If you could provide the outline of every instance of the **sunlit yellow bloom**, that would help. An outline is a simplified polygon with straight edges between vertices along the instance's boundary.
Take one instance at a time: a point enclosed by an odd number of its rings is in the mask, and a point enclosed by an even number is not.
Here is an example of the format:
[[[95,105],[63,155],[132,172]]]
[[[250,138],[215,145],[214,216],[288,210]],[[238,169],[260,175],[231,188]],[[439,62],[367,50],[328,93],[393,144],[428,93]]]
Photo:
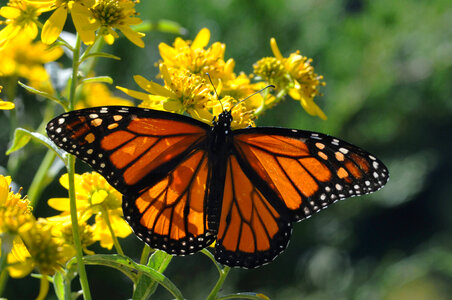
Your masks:
[[[126,106],[133,106],[133,102],[129,100],[119,97],[114,96],[106,84],[102,83],[86,83],[82,85],[81,92],[77,96],[77,100],[76,109],[80,109],[88,107],[103,106],[115,105]]]
[[[0,31],[0,48],[2,48],[12,39],[20,33],[23,33],[31,39],[33,39],[37,36],[38,32],[37,21],[38,23],[38,16],[43,12],[50,10],[50,7],[45,5],[38,5],[30,3],[25,0],[10,0],[7,5],[0,8],[0,16],[6,19],[0,23],[7,25]]]
[[[99,34],[102,35],[108,44],[112,44],[118,35],[114,29],[119,29],[131,42],[140,47],[144,47],[144,43],[142,39],[146,34],[134,31],[134,30],[129,26],[139,24],[143,21],[137,17],[138,14],[135,9],[135,4],[139,1],[125,0],[96,0],[96,4],[90,9],[93,19],[90,25],[85,28],[86,31],[90,31],[92,36],[97,29]],[[91,42],[83,40],[88,44]],[[91,43],[95,40],[93,39]]]
[[[0,99],[0,110],[10,110],[15,108],[15,104],[13,102],[5,101],[4,101]],[[3,86],[0,86],[0,94],[3,88]]]
[[[231,79],[232,71],[234,67],[234,61],[231,59],[226,62],[224,60],[225,44],[217,42],[213,43],[209,48],[205,49],[209,42],[210,38],[210,32],[207,28],[203,28],[192,42],[177,38],[176,39],[172,47],[164,43],[160,43],[159,47],[159,51],[165,65],[170,69],[174,68],[176,69],[187,70],[194,74],[204,77],[209,73],[215,85],[218,85],[218,80],[225,81]]]
[[[92,16],[89,9],[95,4],[95,0],[27,0],[28,2],[36,4],[44,4],[50,6],[54,11],[44,24],[41,34],[41,38],[44,43],[49,44],[55,42],[61,33],[66,22],[68,13],[71,13],[73,23],[82,40],[85,42],[90,41],[94,41],[94,33],[85,29],[87,27],[92,23]]]
[[[56,60],[63,54],[63,50],[59,47],[54,47],[50,49],[46,45],[39,41],[33,42],[30,38],[23,34],[20,34],[11,40],[7,47],[0,49],[0,76],[5,77],[15,77],[26,78],[33,87],[48,91],[49,89],[49,76],[44,67],[43,64]]]
[[[20,258],[20,253],[24,253],[22,240],[19,235],[21,230],[25,227],[34,222],[34,218],[31,213],[32,209],[29,205],[29,200],[21,197],[20,193],[15,193],[10,190],[11,178],[0,175],[0,236],[1,252],[5,252],[8,253],[7,259],[8,263],[15,261]],[[12,277],[22,277],[26,275],[31,271],[32,267],[23,267],[16,269],[12,267],[8,267],[8,271]]]
[[[312,60],[300,54],[299,51],[290,54],[288,58],[283,57],[273,37],[270,42],[274,57],[263,58],[254,65],[254,73],[271,84],[275,84],[277,90],[286,90],[293,99],[299,101],[307,113],[314,116],[318,116],[323,119],[327,118],[324,113],[314,101],[314,97],[320,94],[319,87],[326,84],[322,81],[323,77],[314,73],[314,68],[311,64]]]
[[[213,116],[209,109],[213,101],[217,101],[211,94],[209,84],[204,79],[186,70],[179,70],[173,69],[171,74],[165,64],[160,64],[160,71],[164,81],[164,86],[148,80],[143,77],[138,75],[133,77],[137,84],[149,94],[134,91],[119,87],[118,88],[126,93],[130,96],[135,97],[143,101],[139,106],[141,107],[157,109],[162,106],[164,110],[182,114],[186,112],[194,118],[210,124],[213,118]]]
[[[100,245],[105,248],[111,249],[113,245],[113,241],[108,224],[110,224],[115,235],[122,238],[126,237],[132,232],[129,226],[123,218],[122,207],[122,197],[120,193],[108,184],[104,177],[97,173],[93,173],[75,174],[75,181],[76,197],[78,214],[83,219],[88,219],[94,215],[95,217],[95,223],[93,227],[93,240],[100,240]],[[48,201],[49,206],[63,213],[56,217],[62,218],[70,218],[70,207],[68,198],[53,198]],[[69,188],[68,175],[66,174],[60,178],[61,185],[67,189]]]

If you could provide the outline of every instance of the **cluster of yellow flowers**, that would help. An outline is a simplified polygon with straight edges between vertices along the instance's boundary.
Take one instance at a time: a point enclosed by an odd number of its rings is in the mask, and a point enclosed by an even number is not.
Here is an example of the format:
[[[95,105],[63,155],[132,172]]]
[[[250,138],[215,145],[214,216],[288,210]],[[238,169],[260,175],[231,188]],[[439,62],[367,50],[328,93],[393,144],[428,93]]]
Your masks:
[[[172,47],[162,42],[159,46],[160,55],[162,59],[159,63],[160,76],[164,82],[163,86],[140,76],[134,76],[136,82],[146,93],[128,89],[123,87],[117,87],[130,96],[142,101],[140,107],[164,110],[177,113],[187,113],[194,118],[210,124],[214,117],[224,110],[234,107],[232,128],[236,129],[255,125],[254,120],[261,112],[282,100],[287,93],[294,99],[301,102],[302,106],[309,114],[326,119],[326,115],[322,111],[313,101],[314,97],[319,94],[319,86],[324,85],[322,76],[317,75],[311,65],[311,60],[295,52],[285,59],[281,54],[274,39],[271,40],[271,46],[275,57],[269,57],[259,60],[254,66],[254,74],[248,75],[241,73],[237,75],[234,71],[235,63],[233,59],[224,60],[226,44],[216,42],[207,48],[210,38],[210,31],[204,27],[192,42],[177,37]],[[242,100],[265,87],[268,83],[276,86],[274,91],[265,91],[242,102]],[[251,82],[253,78],[262,80],[255,83]],[[212,83],[208,79],[209,75]]]
[[[62,213],[58,215],[46,218],[35,218],[32,213],[32,208],[27,198],[22,198],[19,193],[15,193],[10,189],[11,178],[0,175],[0,237],[1,253],[7,252],[8,271],[11,277],[18,278],[26,276],[35,268],[41,273],[47,275],[53,275],[56,271],[61,269],[62,265],[74,256],[73,241],[71,226],[69,198],[51,198],[48,202],[49,206]],[[109,185],[102,176],[97,173],[86,173],[81,175],[76,175],[76,186],[77,212],[79,216],[79,230],[84,251],[88,254],[94,254],[87,247],[98,241],[103,248],[110,249],[114,246],[113,237],[126,237],[131,233],[131,229],[122,217],[121,194]],[[67,173],[60,178],[60,183],[68,189]],[[92,225],[87,222],[94,216],[94,221]]]

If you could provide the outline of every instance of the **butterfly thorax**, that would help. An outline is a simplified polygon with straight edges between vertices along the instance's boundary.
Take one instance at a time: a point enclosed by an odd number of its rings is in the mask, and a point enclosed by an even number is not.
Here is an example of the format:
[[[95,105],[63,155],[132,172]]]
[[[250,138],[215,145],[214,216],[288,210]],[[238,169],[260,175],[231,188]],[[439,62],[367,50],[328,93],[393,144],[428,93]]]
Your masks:
[[[227,160],[232,148],[232,132],[231,127],[232,117],[231,112],[226,110],[218,116],[218,120],[214,119],[212,123],[211,134],[210,132],[208,143],[208,150],[210,169],[212,172],[209,179],[209,194],[207,207],[208,213],[208,228],[217,231],[219,217],[221,213],[221,201],[223,197],[227,164]]]

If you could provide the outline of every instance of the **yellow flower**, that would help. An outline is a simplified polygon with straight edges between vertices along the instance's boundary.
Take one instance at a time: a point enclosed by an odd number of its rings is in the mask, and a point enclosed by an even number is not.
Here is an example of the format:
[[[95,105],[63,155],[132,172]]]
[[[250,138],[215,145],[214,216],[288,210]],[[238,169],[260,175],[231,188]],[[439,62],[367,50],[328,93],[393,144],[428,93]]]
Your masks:
[[[49,224],[52,224],[52,235],[56,237],[61,244],[70,246],[74,245],[73,233],[72,228],[72,224],[71,220],[66,216],[62,215],[50,217],[46,219]],[[87,248],[94,243],[95,243],[93,231],[94,231],[94,227],[86,222],[89,220],[87,219],[88,215],[83,215],[78,220],[79,224],[78,229],[80,239],[83,251],[89,255],[96,254]],[[75,248],[72,254],[75,255]]]
[[[213,43],[208,49],[203,49],[208,45],[210,38],[210,32],[207,28],[203,28],[195,38],[193,42],[184,40],[177,37],[172,47],[164,43],[160,43],[159,47],[159,51],[164,63],[170,69],[174,69],[187,70],[194,74],[204,77],[209,73],[215,85],[218,85],[218,80],[226,81],[231,79],[232,73],[234,66],[234,62],[231,58],[228,62],[224,62],[225,44],[217,42]]]
[[[105,248],[111,249],[113,245],[113,239],[109,227],[110,224],[115,235],[122,238],[126,237],[132,232],[130,227],[123,218],[122,207],[122,197],[120,193],[108,184],[104,177],[97,173],[92,173],[76,174],[75,179],[77,208],[80,218],[87,220],[94,215],[95,217],[95,223],[93,227],[93,240],[100,240],[100,245]],[[59,211],[63,212],[57,218],[63,219],[66,218],[69,223],[70,216],[70,207],[68,198],[53,198],[48,201],[49,206]],[[66,174],[60,178],[61,185],[67,189],[69,188],[68,175]],[[47,218],[53,221],[53,218]]]
[[[81,92],[77,96],[78,100],[75,108],[80,109],[88,107],[101,106],[115,105],[126,106],[133,106],[133,102],[126,99],[114,96],[108,88],[106,84],[100,83],[86,83],[82,85]]]
[[[74,25],[82,40],[87,43],[94,41],[95,37],[94,32],[84,29],[92,23],[92,16],[89,8],[95,4],[95,0],[26,0],[29,2],[39,4],[46,4],[55,10],[49,18],[44,24],[41,34],[41,40],[46,44],[51,44],[56,41],[61,33],[66,22],[68,13],[71,14]]]
[[[130,26],[142,23],[142,20],[136,16],[139,14],[135,11],[135,3],[140,1],[124,0],[96,0],[96,4],[90,9],[93,19],[90,25],[85,28],[85,30],[93,35],[95,31],[99,29],[99,34],[103,36],[105,41],[111,45],[118,36],[118,35],[114,29],[119,29],[131,42],[140,47],[144,48],[144,43],[142,39],[146,34],[134,31]],[[90,41],[83,40],[86,44],[94,43],[94,38]]]
[[[21,230],[28,227],[32,223],[34,223],[34,218],[31,213],[32,209],[29,205],[29,200],[21,197],[20,193],[15,193],[10,190],[11,178],[0,175],[0,236],[1,252],[8,253],[7,260],[8,264],[17,261],[22,256],[19,254],[26,252],[20,235]],[[13,277],[22,277],[28,274],[33,268],[33,267],[29,265],[13,266],[8,267],[9,274]]]
[[[38,32],[37,21],[38,23],[38,16],[43,12],[50,10],[48,5],[30,3],[25,0],[10,0],[6,6],[1,7],[0,11],[0,15],[7,20],[1,22],[7,25],[0,32],[0,48],[2,48],[12,39],[20,33],[24,34],[32,40],[37,36]]]
[[[21,197],[20,193],[15,193],[10,190],[11,178],[0,175],[0,234],[7,232],[13,234],[17,234],[21,226],[29,222],[33,217],[31,213],[32,209],[29,205],[29,200]]]
[[[254,73],[271,84],[275,84],[278,90],[286,90],[293,99],[299,101],[307,113],[314,116],[318,116],[325,120],[327,117],[314,101],[314,97],[320,94],[319,87],[326,84],[322,81],[323,77],[314,73],[314,68],[311,64],[312,60],[300,54],[299,51],[290,54],[288,58],[283,57],[277,45],[276,41],[273,37],[270,42],[274,57],[263,58],[254,65]],[[269,98],[269,100],[274,100],[274,98]]]
[[[10,110],[15,108],[15,104],[13,102],[5,101],[4,101],[0,99],[0,110]],[[3,86],[0,86],[0,94],[3,88]]]
[[[32,39],[24,34],[20,34],[11,40],[7,47],[0,49],[0,65],[2,66],[0,69],[0,76],[5,77],[19,77],[26,78],[31,86],[48,91],[52,89],[49,84],[49,76],[44,67],[43,64],[56,60],[63,54],[63,50],[59,47],[54,47],[50,49],[44,44],[38,41],[32,43]]]
[[[136,83],[143,89],[151,95],[119,87],[118,88],[130,96],[137,98],[143,101],[139,106],[143,107],[156,109],[163,108],[164,110],[181,114],[186,112],[194,118],[210,124],[213,119],[213,116],[209,109],[213,101],[218,101],[212,95],[209,88],[210,83],[206,83],[204,79],[186,70],[179,70],[173,69],[171,73],[166,65],[162,63],[160,69],[165,85],[163,86],[148,80],[141,76],[134,76]]]

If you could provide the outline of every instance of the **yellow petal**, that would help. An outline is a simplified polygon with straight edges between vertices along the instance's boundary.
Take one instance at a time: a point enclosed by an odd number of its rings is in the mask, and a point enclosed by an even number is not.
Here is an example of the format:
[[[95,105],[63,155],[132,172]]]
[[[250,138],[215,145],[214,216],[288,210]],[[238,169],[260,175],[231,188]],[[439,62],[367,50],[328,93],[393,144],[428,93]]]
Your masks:
[[[119,215],[110,213],[110,222],[114,232],[117,237],[125,238],[126,237],[132,233],[131,228],[125,220],[120,216]]]
[[[10,253],[7,258],[7,261],[10,266],[8,268],[9,275],[13,278],[22,278],[29,274],[33,270],[34,266],[30,260],[29,261],[30,254],[27,249],[23,242],[18,235],[13,242],[13,247]]]
[[[275,38],[272,37],[270,41],[271,48],[274,55],[278,60],[282,60],[283,58],[283,57],[280,51],[276,42]]]
[[[100,190],[93,193],[93,194],[91,198],[91,204],[94,205],[102,203],[108,196],[108,193],[104,190]]]
[[[209,43],[210,37],[210,33],[209,29],[205,28],[201,29],[199,33],[198,33],[191,46],[192,49],[204,48]]]
[[[151,95],[145,93],[132,90],[118,86],[115,87],[128,95],[132,97],[143,101],[147,101],[151,99]]]
[[[67,10],[64,6],[60,6],[50,17],[45,23],[42,30],[41,35],[41,40],[46,44],[51,44],[57,40],[62,31],[67,18]]]
[[[164,43],[160,43],[159,46],[158,45],[160,55],[164,61],[170,60],[177,55],[177,51],[176,53],[175,49]]]
[[[15,104],[13,102],[5,101],[1,101],[0,99],[0,110],[10,110],[15,108]]]
[[[2,6],[0,10],[0,15],[6,19],[15,19],[19,17],[21,13],[21,12],[18,8],[7,6]]]
[[[114,43],[115,37],[111,34],[107,34],[103,36],[103,37],[105,41],[108,45],[112,45]]]
[[[300,102],[305,111],[309,114],[313,116],[318,116],[322,119],[326,121],[327,117],[323,111],[320,108],[312,99],[304,97],[301,97]]]
[[[23,29],[27,36],[31,38],[32,39],[36,38],[36,37],[38,34],[38,29],[37,25],[33,22],[28,22]]]
[[[50,198],[48,201],[48,205],[54,209],[60,211],[69,211],[70,209],[70,202],[69,198]]]
[[[59,181],[62,186],[68,190],[69,190],[69,180],[67,172],[66,174],[64,174],[60,177]],[[75,186],[79,185],[82,181],[82,176],[79,174],[75,174],[74,176]]]
[[[143,89],[152,94],[157,95],[158,95],[170,98],[175,98],[178,96],[163,86],[151,81],[150,81],[143,77],[139,75],[135,75],[134,78],[135,82]]]
[[[126,26],[118,26],[118,27],[121,31],[126,37],[126,38],[139,47],[144,48],[145,45],[142,39],[145,35],[145,34],[132,30],[130,27]]]
[[[90,17],[91,13],[88,8],[76,2],[74,2],[72,7],[71,14],[74,25],[77,31],[80,35],[80,37],[84,43],[88,45],[93,44],[95,37],[95,30],[92,29],[93,25],[90,21]]]
[[[172,112],[176,112],[184,108],[180,101],[174,99],[170,99],[170,100],[164,102],[163,105],[164,110]]]

